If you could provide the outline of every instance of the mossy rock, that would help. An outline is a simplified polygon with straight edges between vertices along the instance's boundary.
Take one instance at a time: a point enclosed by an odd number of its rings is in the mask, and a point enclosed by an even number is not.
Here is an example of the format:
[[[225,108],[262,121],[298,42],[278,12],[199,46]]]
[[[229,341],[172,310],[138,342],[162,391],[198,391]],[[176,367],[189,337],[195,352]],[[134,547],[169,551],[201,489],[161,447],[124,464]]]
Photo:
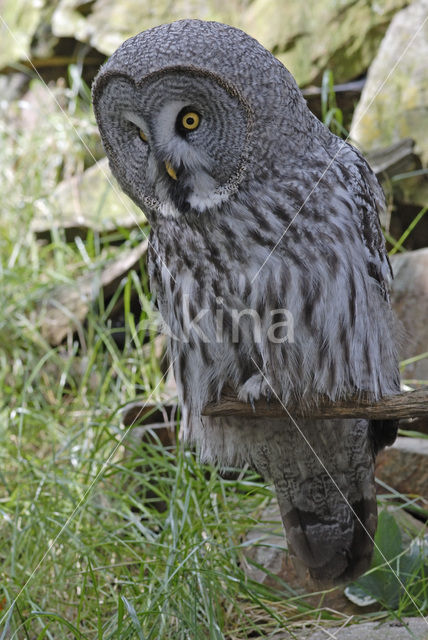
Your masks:
[[[3,14],[14,34],[10,35],[3,26],[5,37],[0,44],[0,68],[19,60],[24,60],[26,55],[39,58],[49,56],[55,41],[70,38],[89,44],[103,54],[109,55],[127,38],[159,24],[185,18],[194,18],[224,22],[243,29],[256,38],[276,55],[292,72],[300,85],[318,83],[325,69],[332,69],[336,83],[352,79],[366,71],[394,14],[407,4],[407,0],[384,0],[375,3],[368,0],[309,0],[305,2],[290,0],[286,3],[281,0],[209,0],[205,2],[198,0],[148,0],[144,2],[129,0],[119,3],[115,0],[96,0],[90,3],[79,0],[40,1],[24,0],[5,0]]]
[[[31,46],[37,31],[52,9],[49,7],[49,3],[42,0],[37,2],[28,0],[3,0],[1,3],[1,13],[2,21],[0,24],[0,69],[10,66],[19,61],[25,60],[30,54]]]
[[[306,85],[320,81],[323,71],[328,68],[333,71],[335,82],[341,82],[355,78],[366,71],[394,14],[408,3],[404,0],[387,0],[377,3],[361,0],[344,0],[340,2],[328,0],[301,2],[297,0],[285,3],[281,0],[255,0],[248,10],[245,19],[245,28],[266,47],[275,53],[280,60],[290,69],[300,85]]]
[[[426,134],[428,127],[428,4],[426,0],[413,3],[394,17],[370,69],[360,102],[355,110],[350,134],[352,138],[365,152],[377,147],[391,145],[404,138],[412,138],[415,142],[415,151],[419,156],[424,167],[428,167],[428,139]],[[428,189],[426,180],[421,179],[420,188],[412,183],[402,185],[407,194],[406,200],[422,205],[427,204]]]
[[[87,42],[103,53],[109,55],[126,39],[142,31],[160,24],[186,18],[197,18],[207,20],[215,20],[238,26],[241,20],[242,10],[242,3],[237,0],[209,0],[205,3],[198,0],[177,0],[172,3],[165,0],[148,0],[144,2],[133,0],[125,0],[119,4],[116,0],[96,0],[93,5],[91,13],[87,16],[83,15],[80,9],[82,3],[75,0],[61,0],[53,16],[52,26],[54,34],[59,37],[68,37],[72,36],[79,40]]]

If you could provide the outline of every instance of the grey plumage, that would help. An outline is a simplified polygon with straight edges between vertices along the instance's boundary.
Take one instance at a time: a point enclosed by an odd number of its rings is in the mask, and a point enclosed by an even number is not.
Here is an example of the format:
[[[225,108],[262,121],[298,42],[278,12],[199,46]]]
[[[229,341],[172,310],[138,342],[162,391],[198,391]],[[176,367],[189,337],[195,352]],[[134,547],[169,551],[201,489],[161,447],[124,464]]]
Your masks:
[[[294,421],[200,417],[206,402],[218,397],[225,386],[233,387],[242,399],[251,401],[274,391],[284,403],[310,404],[321,394],[334,399],[360,391],[376,398],[399,391],[399,378],[388,289],[391,274],[377,215],[385,203],[380,185],[359,152],[332,134],[311,114],[291,74],[269,52],[242,31],[218,23],[186,20],[150,29],[126,41],[102,67],[93,88],[95,114],[112,171],[127,194],[144,210],[152,226],[149,255],[150,280],[162,315],[172,335],[170,348],[183,411],[183,429],[187,438],[197,443],[203,459],[238,465],[248,462],[273,481],[292,550],[315,579],[343,581],[365,570],[370,558],[377,517],[373,473],[375,452],[395,438],[395,425],[389,422],[304,420],[296,428]],[[292,316],[282,325],[282,340],[272,340],[273,310],[286,308]],[[260,318],[260,335],[255,335],[249,308]],[[237,314],[241,314],[238,341],[234,332]],[[188,333],[188,318],[198,320]]]

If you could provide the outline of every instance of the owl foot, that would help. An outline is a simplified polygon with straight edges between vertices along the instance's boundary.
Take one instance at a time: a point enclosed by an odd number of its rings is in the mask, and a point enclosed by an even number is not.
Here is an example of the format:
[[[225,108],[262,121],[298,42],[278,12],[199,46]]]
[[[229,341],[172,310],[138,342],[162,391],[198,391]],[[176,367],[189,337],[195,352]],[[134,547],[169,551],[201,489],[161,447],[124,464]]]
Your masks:
[[[238,390],[238,398],[240,401],[250,403],[254,410],[254,403],[262,397],[265,397],[270,402],[272,391],[271,387],[264,376],[258,373],[251,376]]]

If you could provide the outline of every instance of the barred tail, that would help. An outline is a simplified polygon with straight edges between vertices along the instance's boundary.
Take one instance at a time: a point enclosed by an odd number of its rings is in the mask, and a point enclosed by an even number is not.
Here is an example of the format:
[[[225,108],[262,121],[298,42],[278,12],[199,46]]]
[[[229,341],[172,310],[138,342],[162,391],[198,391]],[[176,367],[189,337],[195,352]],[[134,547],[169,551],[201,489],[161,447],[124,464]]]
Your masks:
[[[312,578],[323,583],[337,583],[353,579],[366,570],[370,564],[377,519],[377,509],[374,482],[374,456],[368,420],[320,420],[299,425],[301,431],[288,422],[280,439],[275,429],[275,437],[260,445],[253,461],[259,472],[271,478],[274,484],[290,551],[297,563],[307,568]]]

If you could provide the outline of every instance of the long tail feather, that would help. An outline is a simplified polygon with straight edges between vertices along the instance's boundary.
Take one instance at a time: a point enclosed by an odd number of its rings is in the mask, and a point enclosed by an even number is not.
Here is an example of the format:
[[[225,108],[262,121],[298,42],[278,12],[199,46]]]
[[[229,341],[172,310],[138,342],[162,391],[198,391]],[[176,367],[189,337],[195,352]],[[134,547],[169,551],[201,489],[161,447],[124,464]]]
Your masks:
[[[287,424],[286,431],[280,438],[276,437],[259,446],[253,460],[259,471],[273,480],[291,554],[308,569],[312,578],[324,583],[335,583],[353,579],[367,569],[370,563],[373,547],[373,538],[376,527],[377,513],[374,480],[374,458],[370,438],[369,423],[364,420],[324,421],[300,425],[304,436],[291,424]]]

